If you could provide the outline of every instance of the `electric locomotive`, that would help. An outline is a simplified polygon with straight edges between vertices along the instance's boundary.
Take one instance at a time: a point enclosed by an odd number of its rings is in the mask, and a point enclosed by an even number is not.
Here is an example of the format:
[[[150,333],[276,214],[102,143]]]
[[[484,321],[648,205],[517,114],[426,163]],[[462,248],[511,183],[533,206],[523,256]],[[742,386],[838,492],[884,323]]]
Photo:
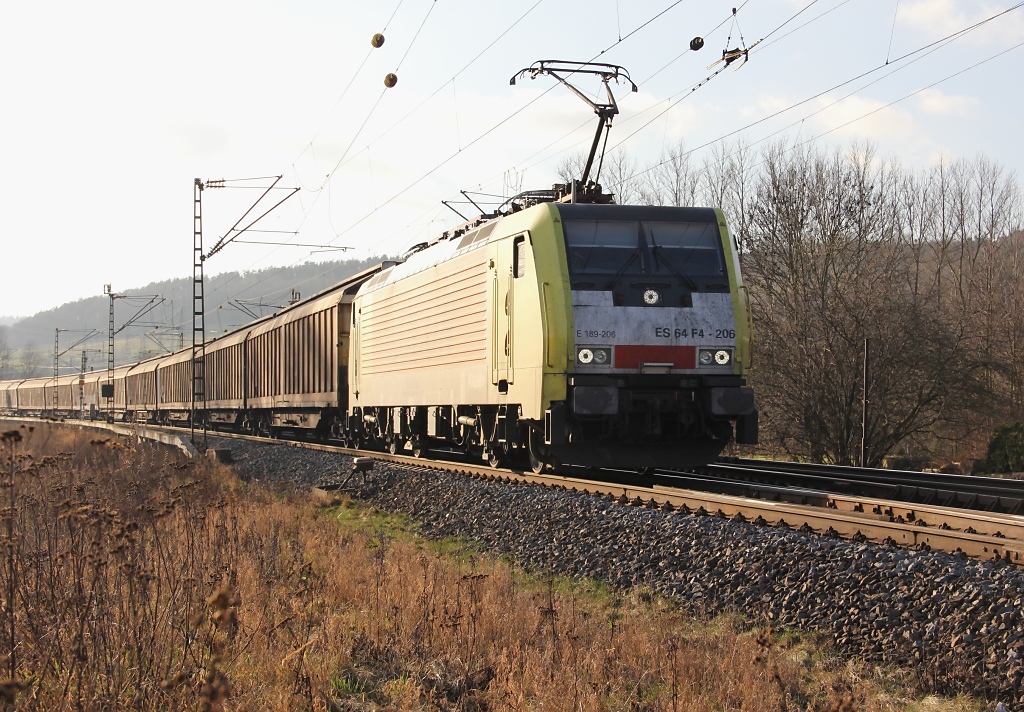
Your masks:
[[[513,200],[506,214],[478,219],[420,249],[362,284],[353,301],[348,402],[350,409],[344,431],[354,439],[378,441],[396,452],[410,442],[414,453],[444,443],[480,453],[495,465],[521,455],[536,471],[559,464],[635,468],[688,466],[712,461],[730,441],[756,443],[758,414],[745,375],[750,362],[749,308],[736,251],[720,209],[616,205],[593,183],[586,191],[576,184],[527,193]]]

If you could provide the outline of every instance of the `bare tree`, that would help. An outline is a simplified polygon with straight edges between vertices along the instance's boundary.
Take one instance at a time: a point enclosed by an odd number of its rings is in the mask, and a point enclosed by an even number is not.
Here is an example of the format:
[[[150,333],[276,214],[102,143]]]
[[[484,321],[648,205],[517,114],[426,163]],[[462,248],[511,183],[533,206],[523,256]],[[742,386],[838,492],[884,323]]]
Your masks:
[[[556,170],[559,180],[563,183],[570,183],[576,180],[580,180],[586,163],[587,154],[583,152],[576,152],[565,157],[559,164]]]
[[[647,205],[692,206],[697,205],[701,179],[700,174],[691,162],[690,154],[686,149],[683,140],[663,152],[658,162],[644,172],[639,182],[639,192],[641,201]]]
[[[675,144],[645,170],[622,151],[609,155],[602,172],[603,182],[622,204],[711,205],[724,210],[744,264],[755,317],[755,359],[751,379],[762,406],[762,437],[794,455],[842,463],[859,462],[862,427],[867,431],[867,464],[879,465],[888,454],[941,454],[945,458],[983,452],[987,434],[1004,421],[1024,418],[1024,213],[1017,178],[990,159],[941,160],[931,169],[916,172],[878,158],[869,144],[825,153],[810,145],[774,144],[756,153],[744,142],[716,145],[696,169],[683,143]],[[862,424],[863,354],[865,338],[870,341],[869,406],[867,422]],[[566,181],[579,177],[586,157],[581,153],[564,160],[559,172]]]
[[[599,176],[609,191],[615,195],[616,202],[623,205],[636,204],[641,197],[640,188],[641,182],[639,177],[640,169],[636,160],[623,150],[619,149],[606,156],[602,170]]]
[[[589,179],[601,183],[606,191],[614,194],[618,204],[634,204],[641,198],[641,172],[635,159],[623,150],[617,150],[605,156],[603,162],[599,164],[599,157],[595,159]],[[559,165],[557,171],[560,181],[567,183],[581,179],[586,163],[587,153],[579,152],[566,157]]]
[[[755,173],[753,169],[754,152],[745,140],[741,139],[732,144],[718,144],[712,151],[711,156],[702,166],[703,177],[701,203],[721,208],[726,214],[741,257],[746,253],[750,239],[750,224],[755,188]]]
[[[44,356],[42,351],[38,348],[34,342],[30,342],[20,353],[20,356],[14,369],[16,378],[31,378],[42,374],[42,367],[44,363]]]
[[[823,154],[812,149],[792,150],[780,144],[767,149],[752,216],[752,248],[748,255],[758,348],[754,377],[766,418],[767,430],[788,453],[849,465],[859,460],[861,427],[862,356],[864,339],[870,339],[873,353],[868,389],[871,406],[867,423],[868,464],[876,465],[901,442],[940,424],[950,399],[973,388],[979,365],[968,361],[970,338],[969,321],[940,311],[935,280],[922,287],[920,269],[895,220],[900,170],[877,160],[869,146],[853,147],[846,153]]]

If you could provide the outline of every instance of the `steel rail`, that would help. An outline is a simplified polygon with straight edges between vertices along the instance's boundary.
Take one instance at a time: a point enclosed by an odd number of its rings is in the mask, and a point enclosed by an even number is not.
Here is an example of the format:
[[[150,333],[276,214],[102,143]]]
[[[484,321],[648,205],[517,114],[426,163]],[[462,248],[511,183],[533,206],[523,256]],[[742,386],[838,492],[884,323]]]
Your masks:
[[[847,495],[821,490],[754,483],[720,478],[690,476],[683,479],[699,491],[826,508],[858,514],[868,514],[882,520],[922,527],[935,527],[1016,540],[1024,542],[1024,516],[962,509],[941,506],[899,502],[881,498]]]
[[[835,492],[839,490],[898,501],[1018,514],[1024,514],[1024,481],[998,478],[878,469],[864,469],[851,467],[754,460],[717,461],[702,468],[704,474],[734,477],[760,478],[775,481],[782,477],[805,486],[825,489]],[[684,478],[687,473],[678,473]]]

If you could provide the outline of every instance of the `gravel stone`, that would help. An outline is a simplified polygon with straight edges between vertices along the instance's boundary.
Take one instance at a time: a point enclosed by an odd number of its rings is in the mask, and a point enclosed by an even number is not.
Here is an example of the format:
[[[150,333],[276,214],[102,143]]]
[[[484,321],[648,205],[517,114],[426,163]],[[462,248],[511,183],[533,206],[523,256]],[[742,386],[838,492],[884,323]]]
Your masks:
[[[424,536],[468,538],[495,552],[507,554],[526,567],[571,576],[598,578],[620,588],[644,587],[676,598],[684,608],[701,617],[737,611],[751,620],[829,634],[840,653],[874,662],[915,667],[942,694],[965,692],[1024,706],[1024,570],[999,562],[978,562],[942,552],[909,550],[805,534],[789,528],[772,528],[679,510],[674,512],[622,504],[575,492],[481,480],[378,462],[366,478],[354,477],[347,485],[353,496],[384,510],[406,513],[419,523]],[[351,457],[276,444],[213,438],[218,447],[230,447],[235,468],[246,478],[313,486],[337,485],[349,475]]]

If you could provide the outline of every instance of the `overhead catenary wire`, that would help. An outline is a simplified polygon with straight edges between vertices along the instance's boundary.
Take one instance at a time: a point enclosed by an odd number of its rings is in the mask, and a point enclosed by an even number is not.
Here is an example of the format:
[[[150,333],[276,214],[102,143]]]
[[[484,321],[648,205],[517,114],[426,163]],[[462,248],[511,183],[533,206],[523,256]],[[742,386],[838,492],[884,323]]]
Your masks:
[[[669,105],[664,110],[614,145],[613,150],[624,143],[658,119],[720,74],[729,65],[723,61],[723,66],[690,88],[676,94],[679,98],[674,101],[669,97]],[[789,23],[816,3],[819,0],[811,0],[811,2],[796,12],[757,42],[759,44]],[[749,51],[754,51],[755,47]]]
[[[695,50],[691,48],[687,48],[684,52],[678,55],[646,78],[638,82],[638,86],[642,86],[647,83],[681,58]],[[839,4],[815,17],[805,23],[767,44],[770,45],[814,22],[850,1],[851,0],[843,0]],[[589,120],[578,126],[570,132],[557,139],[538,151],[526,158],[525,161],[530,161],[557,143],[563,140],[570,135],[575,134],[590,123]],[[794,14],[770,32],[761,40],[759,40],[759,44],[769,37],[773,35],[809,8],[815,4],[818,0],[811,0],[813,1]],[[704,33],[701,37],[706,38],[711,36],[727,23],[734,15],[728,15],[713,28],[708,32]],[[620,121],[619,124],[620,127],[657,106],[657,104]],[[579,141],[568,147],[559,151],[555,155],[563,153],[586,142],[584,141]],[[548,156],[528,165],[529,168],[549,159],[553,156]],[[740,7],[736,8],[737,12],[743,8],[748,2],[744,2]],[[659,114],[649,124],[658,119],[663,114]],[[706,78],[700,85],[708,83]],[[670,102],[674,95],[669,97]],[[622,143],[621,141],[613,149]],[[690,93],[695,89],[691,88]],[[767,45],[761,45],[762,48]],[[716,75],[721,72],[715,72]]]
[[[788,36],[792,33],[813,22],[827,14],[834,11],[837,8],[845,4],[849,0],[844,0],[844,2],[821,14],[796,28],[785,34],[780,36],[770,43],[766,43],[757,50],[765,49],[769,46],[775,42]],[[431,174],[435,171],[441,166],[448,162],[449,158],[444,161],[433,168],[428,173],[407,186],[401,191],[389,199],[385,202],[379,205],[373,212],[379,209],[384,207],[405,192],[415,185],[420,182],[426,177]],[[858,75],[858,76],[844,82],[830,89],[825,92],[820,93],[810,98],[793,105],[798,106],[814,99],[820,96],[828,91],[832,91],[836,88],[847,85],[852,82],[856,81],[861,78],[862,78],[871,72]],[[803,7],[802,10],[786,20],[786,22],[776,28],[770,33],[765,37],[769,37],[776,33],[783,27],[792,22],[794,18],[800,15],[800,13],[805,12],[810,5]],[[370,215],[367,215],[355,223],[351,225],[347,228],[340,232],[339,235],[347,233],[353,229],[366,219]],[[919,48],[913,52],[908,53],[894,60],[890,60],[890,63],[897,62],[901,60],[918,52],[920,52],[927,48],[927,45],[926,47]],[[750,126],[765,120],[772,117],[765,117],[756,122],[755,122],[739,130],[744,130]],[[968,27],[963,29],[950,36],[954,36],[968,31],[972,28]],[[725,136],[723,136],[715,140],[721,140],[725,138],[729,135],[732,135],[738,132],[731,132]],[[999,14],[1001,15],[1013,10],[1018,6],[1015,6]],[[978,23],[979,26],[985,22],[990,21],[999,16],[997,15],[990,19]],[[615,146],[621,145],[622,142],[618,142]],[[939,40],[936,42],[940,42],[943,40]],[[635,135],[635,131],[631,136]],[[812,6],[815,3],[811,3]],[[876,69],[871,71],[877,71]],[[773,114],[773,116],[776,115],[778,114]],[[498,127],[493,127],[492,129]],[[708,143],[704,145],[709,145]],[[948,38],[943,39],[949,39]],[[507,119],[504,120],[507,121]],[[782,112],[777,112],[778,113]]]
[[[998,13],[975,24],[962,29],[954,33],[952,33],[942,40],[938,40],[903,55],[892,61],[893,62],[897,62],[912,56],[929,48],[947,39],[959,36],[963,34],[979,27],[1019,7],[1024,4],[1024,2],[1021,2],[1002,12]],[[819,0],[812,0],[811,2],[803,7],[767,34],[765,38],[770,37],[786,26],[802,14],[809,8],[815,4]],[[798,103],[797,105],[803,104],[839,87],[850,83],[878,70],[880,68],[875,68],[875,69],[857,76],[838,85],[824,92],[822,92],[815,96]],[[649,121],[628,136],[616,143],[613,149],[623,144],[627,140],[665,113],[668,109],[667,109],[650,121]],[[424,176],[419,179],[405,188],[406,191],[421,181],[428,175],[436,170],[442,165],[452,158],[450,157],[430,171]],[[684,98],[693,92],[697,87],[705,85],[710,78],[707,78],[688,91],[684,96]],[[370,214],[368,214],[349,227],[345,232],[349,231],[357,226],[368,218]],[[393,200],[404,192],[404,190],[394,196],[381,206],[382,207]],[[764,117],[764,118],[750,125],[755,125],[760,122],[766,120],[771,117]],[[728,136],[723,136],[716,140],[721,140]],[[731,132],[729,135],[737,132]],[[665,12],[663,11],[659,16]],[[781,113],[780,111],[775,113]],[[669,109],[672,108],[670,105]],[[828,13],[823,13],[823,15]],[[645,23],[645,25],[650,23]]]
[[[401,119],[384,132],[369,142],[366,147],[366,150],[389,133],[413,114],[432,98],[471,66],[488,51],[491,49],[515,27],[519,24],[543,2],[543,0],[538,0],[509,26],[494,39],[489,42],[484,48],[452,76],[452,78],[439,86],[435,91],[409,112]],[[345,161],[345,154],[343,153],[342,157],[335,166],[328,178],[319,185],[314,191],[315,195],[313,200],[308,207],[303,208],[303,218],[296,233],[297,235],[318,200],[319,195],[325,185],[329,186],[329,182],[330,176],[342,167],[346,165],[348,161]],[[328,209],[328,220],[337,237],[338,231],[333,225],[333,217]],[[251,265],[253,266],[273,254],[277,250],[272,250]],[[420,28],[415,35],[418,36],[430,13],[428,10],[427,15],[421,23]],[[408,49],[403,57],[403,62],[408,53]],[[297,170],[293,164],[293,171],[297,174]],[[431,4],[431,12],[436,2]],[[382,206],[375,206],[375,210],[380,208]],[[351,148],[351,142],[346,152]],[[373,112],[372,109],[367,119]],[[362,126],[357,134],[361,132]],[[365,127],[366,121],[363,122]],[[330,197],[328,201],[330,204]]]
[[[410,110],[388,128],[376,136],[367,144],[368,148],[383,139],[412,116],[462,74],[485,54],[490,50],[513,29],[538,7],[545,0],[538,0],[529,9],[500,34],[486,45],[483,49],[452,76],[428,95],[418,104]],[[341,164],[343,168],[348,162],[347,161]],[[348,160],[353,160],[355,156]]]
[[[553,86],[545,90],[540,94],[526,103],[516,111],[482,133],[468,143],[461,149],[454,154],[446,158],[411,183],[379,205],[376,205],[373,209],[341,231],[334,225],[334,220],[330,210],[328,212],[328,219],[336,240],[347,234],[360,224],[365,221],[405,193],[411,190],[417,185],[445,165],[449,163],[465,150],[502,126],[551,91],[555,87]],[[682,0],[677,0],[659,12],[621,39],[610,45],[601,51],[592,58],[596,59],[601,55],[635,35],[641,30],[647,27],[656,19],[663,16],[670,10],[680,4]],[[522,18],[540,4],[541,0],[537,0],[539,1],[516,20],[512,27],[518,24]],[[455,75],[456,77],[468,68],[483,52],[481,52],[468,63],[460,72]],[[728,16],[715,28],[718,29],[728,21]],[[340,162],[336,165],[335,170],[339,169],[344,164]],[[504,37],[511,29],[511,27],[499,36]],[[379,241],[375,244],[385,244],[390,238],[384,241]],[[330,194],[330,180],[324,182],[329,188]],[[740,8],[750,1],[751,0],[745,0]],[[434,93],[445,86],[442,84]],[[241,293],[249,292],[248,289]],[[335,241],[329,241],[329,245]]]
[[[327,175],[322,183],[314,192],[314,197],[308,208],[303,206],[303,217],[294,233],[296,236],[300,233],[303,225],[317,202],[325,185],[329,185],[331,177],[338,169],[351,147],[358,138],[366,124],[372,116],[387,89],[384,90],[371,108],[360,127],[353,136],[352,139],[333,169]],[[431,4],[412,40],[407,47],[399,63],[399,68],[404,61],[424,26],[431,13],[436,6],[437,0],[432,0]],[[281,246],[286,246],[291,243],[283,243],[270,251],[250,266],[257,264],[276,252]],[[227,282],[211,290],[211,294],[215,293],[226,287]],[[401,0],[389,19],[388,24],[394,17],[402,3]],[[349,87],[361,71],[362,65],[350,81]],[[293,171],[298,178],[297,171],[293,162]],[[327,214],[330,220],[330,209]],[[311,148],[313,142],[309,144]],[[228,280],[229,283],[234,280]]]
[[[891,61],[867,71],[804,100],[785,108],[717,138],[699,147],[700,148],[722,140],[777,116],[791,109],[814,100],[828,93],[883,69],[889,64],[895,63],[912,56],[946,41],[951,41],[977,28],[998,17],[1022,6],[1024,1],[1007,10],[969,27],[951,34],[940,40],[930,43]],[[677,102],[652,119],[617,144],[616,148],[679,103]]]
[[[799,124],[803,124],[806,120],[815,116],[842,102],[869,87],[880,82],[896,73],[905,69],[928,56],[932,53],[941,49],[947,45],[939,45],[913,60],[853,90],[839,98],[787,125],[753,142],[748,145],[755,145],[771,138]],[[698,146],[693,150],[698,150],[738,132],[734,131],[722,138]],[[768,117],[772,118],[807,102],[803,101]],[[742,132],[753,125],[749,125],[738,130]],[[822,93],[810,99],[819,98]],[[953,42],[956,38],[950,40],[947,44]],[[823,92],[828,93],[834,89]]]
[[[677,0],[652,18],[643,23],[618,41],[593,57],[589,61],[596,59],[609,50],[627,39],[645,27],[651,24],[652,21],[664,15],[666,12],[679,4],[681,0]],[[426,178],[445,164],[454,158],[459,153],[457,152],[446,159],[401,191],[393,196],[386,202],[378,207],[383,207]],[[507,117],[472,142],[471,145],[485,136],[513,117],[515,114],[520,112],[531,104],[545,95],[555,87],[551,87],[543,92],[528,104],[518,110],[511,116]],[[377,209],[365,215],[339,235],[339,237],[356,227],[370,217]],[[729,17],[718,24],[714,29],[718,29],[728,21]],[[749,0],[746,0],[737,10],[746,5]],[[377,244],[386,244],[386,240]],[[577,128],[581,128],[586,124],[582,124]]]
[[[688,156],[696,151],[724,140],[785,113],[793,109],[808,103],[838,89],[848,85],[886,68],[887,64],[882,64],[802,100],[719,136],[686,152]],[[933,41],[904,54],[888,63],[893,64],[909,58],[933,48],[937,49],[956,40],[994,20],[1012,11],[1024,7],[1024,2],[1019,2],[1009,8],[985,19],[947,35],[939,40]],[[629,177],[631,179],[664,165],[664,160],[636,173]],[[882,79],[898,71],[901,71],[914,62],[910,62],[889,72]],[[857,90],[858,92],[876,82],[872,82]],[[652,122],[648,122],[637,131],[641,130]],[[638,132],[636,131],[628,137],[623,142]],[[856,91],[843,98],[847,98],[853,95]],[[799,121],[785,128],[796,125]],[[819,109],[815,114],[825,109]],[[654,118],[659,118],[663,113]],[[927,52],[924,56],[931,53]]]
[[[794,33],[832,13],[850,2],[852,0],[843,0],[830,8],[822,12],[816,16],[770,41],[766,41],[769,37],[779,30],[781,26],[764,38],[755,52],[759,52],[776,43],[784,39]],[[801,13],[800,12],[789,19],[793,19]]]
[[[886,58],[886,63],[888,64],[891,52],[892,44],[895,32],[895,28],[898,17],[899,7],[900,1],[896,0],[896,5],[893,17],[893,21],[891,30],[890,35]]]
[[[368,213],[344,230],[339,232],[333,224],[333,217],[328,209],[328,219],[332,229],[335,233],[335,239],[338,239],[349,232],[384,207],[391,203],[402,194],[424,180],[449,162],[465,149],[470,147],[481,140],[508,121],[520,113],[550,91],[552,88],[549,88],[522,107],[521,107],[501,121],[474,139],[461,149],[444,160],[419,178],[414,181],[405,188],[375,207]],[[680,4],[683,0],[676,0],[674,2],[619,40],[600,52],[593,58],[595,59],[637,33],[644,28],[648,26],[655,20],[661,17],[667,12]],[[498,37],[502,37],[531,12],[543,0],[538,0],[528,11]],[[302,222],[304,223],[318,199],[322,191],[318,191],[309,208],[304,211],[305,215]],[[485,52],[486,48],[472,60],[455,75],[456,77]],[[343,158],[337,163],[331,174],[343,165],[344,153]],[[330,186],[329,175],[322,185]],[[435,92],[435,94],[448,84],[444,83]],[[261,259],[265,259],[269,254],[273,254],[273,250]],[[750,0],[745,0],[744,5]],[[332,240],[327,244],[333,244]]]
[[[527,157],[524,161],[530,161],[537,156],[546,151],[552,146],[564,140],[570,136],[575,134],[593,122],[588,119],[569,132],[551,142],[542,148]],[[645,82],[649,81],[655,76],[676,61],[681,57],[688,53],[695,51],[693,48],[688,48],[685,52],[681,54],[643,81],[638,83],[638,86],[642,86]],[[730,13],[709,31],[705,33],[701,37],[706,38],[711,36],[727,23],[734,15]],[[678,3],[674,3],[650,20],[644,23],[615,44],[618,44],[633,34],[640,29],[650,24],[652,20],[663,15]],[[577,142],[566,148],[558,151],[554,155],[566,152],[574,147],[586,142],[585,140]],[[552,156],[547,156],[527,165],[530,167],[550,159]],[[623,123],[627,123],[638,115],[635,115],[619,122],[620,128]],[[735,13],[742,9],[750,0],[746,0],[742,5],[735,9]],[[593,58],[595,59],[612,47],[608,47]],[[712,76],[716,76],[722,71],[720,70]],[[709,80],[705,79],[701,84],[705,84]],[[812,0],[812,5],[816,0]],[[648,110],[643,110],[641,114]]]
[[[328,112],[313,136],[299,155],[300,156],[305,152],[306,148],[313,149],[315,141],[326,126],[332,116],[345,97],[355,81],[361,73],[375,48],[371,47],[332,107]],[[383,31],[386,32],[391,22],[397,14],[404,0],[399,0],[394,10],[388,20],[383,27]]]
[[[845,81],[829,89],[794,104],[779,111],[750,123],[738,129],[731,131],[686,152],[687,155],[741,132],[781,114],[791,109],[809,102],[834,90],[863,78],[880,69],[884,68],[884,65],[864,73],[860,74],[853,78]],[[967,34],[998,18],[1023,6],[1024,2],[1020,2],[1007,9],[973,24],[956,31],[938,40],[929,43],[902,55],[894,60],[890,60],[890,64],[906,59],[934,47],[945,46],[940,43],[947,43]],[[766,44],[762,44],[758,49],[758,51],[797,31],[823,17],[839,7],[846,4],[850,0],[844,0],[842,2],[787,33]],[[794,19],[800,15],[818,0],[813,0],[810,4],[804,7],[766,35],[766,38],[771,36],[790,23]],[[645,124],[621,141],[616,144],[613,149],[621,145],[627,140],[665,113],[665,110],[653,119]],[[630,179],[638,176],[664,165],[664,161],[651,166],[627,178]],[[650,108],[642,111],[627,118],[620,122],[620,126],[626,124],[635,119],[640,115],[650,110]],[[788,128],[798,123],[802,123],[807,117],[806,117],[785,128]],[[586,141],[575,142],[574,146],[579,146]],[[910,64],[904,65],[899,69],[894,70],[889,74],[904,68]],[[558,152],[563,154],[566,150],[570,150],[572,146]],[[586,125],[582,123],[573,133]],[[547,146],[549,147],[555,143],[563,139],[558,139]],[[539,160],[538,162],[550,159],[550,156]],[[863,90],[869,84],[856,91]],[[828,106],[833,105],[838,102],[834,102]],[[852,92],[849,96],[857,92]],[[535,152],[532,157],[537,155]],[[923,56],[927,56],[928,52]],[[647,81],[652,77],[648,77]],[[669,109],[673,108],[670,105]],[[536,165],[535,163],[529,165]]]
[[[1024,46],[1024,42],[1020,42],[987,58],[949,75],[926,86],[919,88],[883,105],[806,140],[798,144],[795,144],[793,148],[812,142],[823,136],[827,135],[888,108],[905,100],[972,70]]]
[[[394,124],[371,141],[368,145],[372,145],[384,137],[401,124],[433,98],[450,83],[452,83],[496,43],[531,13],[543,0],[538,1],[532,6],[484,49],[457,72],[444,84],[440,86]],[[622,43],[684,1],[676,0],[671,4],[612,44],[599,52],[590,61],[594,60]],[[727,16],[715,29],[725,24],[729,20]],[[741,8],[750,1],[745,0]]]
[[[377,212],[417,185],[459,155],[464,150],[478,142],[517,115],[551,91],[555,86],[551,86],[529,102],[478,136],[460,150],[450,155],[404,188],[365,214],[345,229],[336,233],[336,239],[349,233]],[[652,21],[662,16],[674,7],[680,4],[681,0],[677,0],[671,4],[652,18],[643,23],[621,39],[593,57],[595,59],[635,34],[642,29],[650,25]],[[378,246],[387,243],[390,239],[377,242]],[[728,17],[715,27],[720,27],[729,19]],[[740,8],[746,5],[750,0],[746,0]]]

